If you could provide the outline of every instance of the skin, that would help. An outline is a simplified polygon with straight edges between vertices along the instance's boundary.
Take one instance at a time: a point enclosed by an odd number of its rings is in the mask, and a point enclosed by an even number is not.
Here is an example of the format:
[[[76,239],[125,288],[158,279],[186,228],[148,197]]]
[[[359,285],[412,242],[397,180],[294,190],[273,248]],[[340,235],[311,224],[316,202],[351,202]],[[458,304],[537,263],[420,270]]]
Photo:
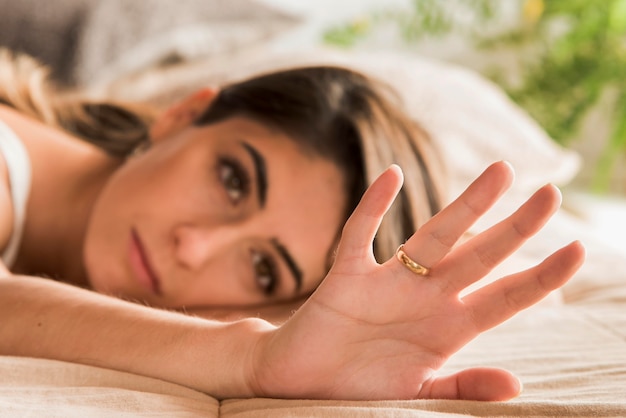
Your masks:
[[[370,245],[382,218],[401,184],[401,175],[397,167],[392,167],[377,180],[345,226],[336,261],[328,276],[316,292],[285,326],[289,331],[266,336],[269,341],[260,356],[268,367],[255,369],[260,393],[267,384],[275,391],[276,382],[286,382],[292,370],[306,370],[308,390],[320,397],[363,399],[390,399],[437,398],[491,400],[505,400],[517,396],[521,389],[519,381],[509,371],[486,368],[467,369],[449,376],[439,376],[435,373],[449,357],[481,333],[499,324],[519,311],[532,305],[566,282],[580,266],[584,258],[584,247],[577,241],[558,251],[538,266],[501,279],[461,298],[461,291],[488,273],[542,227],[560,206],[561,196],[557,188],[549,184],[539,190],[515,213],[491,228],[461,244],[456,245],[469,227],[497,201],[511,184],[514,173],[508,164],[500,162],[491,166],[455,201],[416,232],[405,244],[405,251],[416,261],[432,269],[428,277],[417,276],[393,258],[381,265],[375,262]],[[308,356],[329,357],[329,367],[322,368],[307,360]],[[283,396],[292,396],[299,388],[287,384],[279,389]],[[329,342],[312,336],[318,333],[337,336]],[[282,339],[286,334],[292,345],[288,354],[279,349],[288,342]]]
[[[180,307],[253,305],[311,293],[324,275],[327,257],[339,229],[344,202],[340,170],[330,162],[304,155],[290,138],[242,118],[235,118],[208,127],[188,128],[155,144],[152,150],[129,161],[110,178],[95,204],[86,236],[85,257],[91,286],[97,291],[144,300],[155,306]],[[267,170],[267,196],[261,199],[250,148],[263,157]],[[303,275],[299,286],[278,248],[289,253]],[[158,289],[154,289],[141,280],[148,274],[158,278]],[[146,261],[138,260],[139,246]],[[272,272],[262,271],[270,266]]]
[[[303,153],[290,137],[245,118],[233,118],[210,126],[196,127],[192,123],[197,114],[209,104],[216,92],[205,90],[176,105],[162,116],[153,127],[151,147],[142,154],[121,162],[88,145],[29,120],[4,107],[0,115],[25,141],[32,158],[33,183],[22,249],[14,273],[42,273],[88,287],[99,292],[160,307],[193,309],[208,306],[252,306],[297,299],[312,292],[326,272],[331,249],[335,246],[345,204],[342,175],[338,167],[323,159]],[[257,159],[263,159],[265,187],[260,187]],[[10,230],[11,218],[6,216],[2,225]],[[80,158],[89,164],[76,162]]]
[[[225,324],[144,307],[47,280],[15,276],[5,270],[0,275],[0,317],[8,318],[0,329],[0,354],[43,357],[91,364],[147,375],[192,387],[220,398],[262,396],[284,398],[355,399],[401,399],[434,398],[502,401],[516,396],[522,387],[516,377],[506,370],[476,367],[442,377],[436,372],[456,352],[475,337],[535,303],[563,285],[580,268],[585,256],[584,247],[576,241],[554,252],[536,266],[505,277],[462,296],[463,290],[483,277],[539,230],[559,208],[561,195],[552,184],[540,189],[512,215],[485,231],[460,243],[460,238],[502,195],[513,179],[513,171],[507,163],[494,163],[456,200],[429,221],[404,243],[406,254],[432,269],[427,277],[413,274],[393,257],[379,265],[372,254],[372,242],[381,221],[403,183],[400,168],[392,166],[372,184],[343,229],[334,264],[325,279],[303,306],[280,327],[253,317]]]

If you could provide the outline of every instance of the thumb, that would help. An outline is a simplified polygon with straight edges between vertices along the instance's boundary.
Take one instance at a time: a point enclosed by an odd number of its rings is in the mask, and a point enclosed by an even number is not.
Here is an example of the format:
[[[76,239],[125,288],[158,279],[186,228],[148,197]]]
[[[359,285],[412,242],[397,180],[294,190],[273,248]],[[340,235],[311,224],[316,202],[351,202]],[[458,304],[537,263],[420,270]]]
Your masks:
[[[517,396],[521,393],[522,387],[521,383],[517,377],[510,372],[506,370],[495,368],[471,368],[451,375],[438,377],[433,378],[429,383],[424,383],[418,398],[439,399],[471,400],[482,401],[503,401],[511,399]]]
[[[336,264],[344,260],[366,257],[374,259],[372,247],[372,243],[380,225],[383,217],[389,209],[402,186],[403,176],[401,169],[396,165],[391,165],[369,186],[352,214],[347,221],[343,229],[337,252]]]

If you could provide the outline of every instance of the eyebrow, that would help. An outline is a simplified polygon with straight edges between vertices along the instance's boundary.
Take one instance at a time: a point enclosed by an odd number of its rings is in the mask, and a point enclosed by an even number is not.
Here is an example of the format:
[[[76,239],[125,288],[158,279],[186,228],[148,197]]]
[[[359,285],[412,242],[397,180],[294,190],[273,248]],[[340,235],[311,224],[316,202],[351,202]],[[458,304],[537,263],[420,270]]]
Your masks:
[[[288,251],[286,247],[280,243],[277,239],[271,239],[272,244],[280,255],[284,260],[288,267],[291,272],[296,284],[296,293],[302,288],[303,276],[302,271],[298,266],[294,259]]]
[[[242,145],[251,157],[253,161],[257,186],[257,197],[260,207],[264,208],[267,194],[267,172],[265,160],[263,156],[252,146],[246,142],[242,142]]]
[[[265,205],[267,193],[267,172],[265,159],[253,146],[242,140],[242,145],[252,158],[256,175],[257,191],[257,197],[260,205],[263,209]],[[296,294],[302,288],[303,278],[302,270],[301,270],[293,257],[289,252],[285,246],[276,239],[272,239],[272,244],[291,272],[296,285]]]

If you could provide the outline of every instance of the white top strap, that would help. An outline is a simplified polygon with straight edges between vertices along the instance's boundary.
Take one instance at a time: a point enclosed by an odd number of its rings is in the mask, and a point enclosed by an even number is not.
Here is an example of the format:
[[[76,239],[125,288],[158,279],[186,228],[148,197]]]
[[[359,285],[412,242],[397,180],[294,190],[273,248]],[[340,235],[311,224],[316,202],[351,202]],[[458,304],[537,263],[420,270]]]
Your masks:
[[[4,157],[8,169],[14,213],[14,218],[12,234],[7,246],[1,256],[5,264],[10,267],[14,262],[18,252],[22,236],[27,202],[30,190],[31,178],[31,169],[29,157],[23,144],[17,136],[7,125],[0,121],[0,152]]]

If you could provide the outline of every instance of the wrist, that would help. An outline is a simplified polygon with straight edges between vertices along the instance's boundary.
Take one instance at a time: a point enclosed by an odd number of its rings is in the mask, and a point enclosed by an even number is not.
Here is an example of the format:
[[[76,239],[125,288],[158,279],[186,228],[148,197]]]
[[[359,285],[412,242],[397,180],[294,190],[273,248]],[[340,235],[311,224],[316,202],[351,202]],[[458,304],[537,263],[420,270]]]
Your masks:
[[[210,327],[212,332],[201,332],[200,342],[195,337],[189,342],[197,353],[206,358],[191,362],[195,364],[212,364],[209,370],[210,376],[204,374],[197,376],[197,385],[193,385],[219,399],[236,398],[249,398],[266,396],[267,392],[258,383],[258,371],[262,364],[264,358],[258,354],[263,352],[269,339],[276,329],[275,326],[264,320],[256,318],[248,318],[232,322],[218,324],[224,338],[217,338],[224,343],[217,343],[215,331],[216,322],[211,321]],[[222,362],[221,367],[216,367],[215,361]],[[221,352],[222,356],[215,356],[216,352]],[[207,346],[211,346],[211,350],[206,350]],[[224,374],[218,376],[215,372]],[[216,357],[220,357],[219,361]]]
[[[266,369],[267,365],[267,359],[265,355],[268,346],[278,327],[263,320],[257,319],[247,319],[245,324],[251,339],[245,346],[247,352],[243,354],[242,371],[245,381],[245,385],[250,397],[271,397],[271,390],[264,385],[260,377],[262,375],[261,371]]]

